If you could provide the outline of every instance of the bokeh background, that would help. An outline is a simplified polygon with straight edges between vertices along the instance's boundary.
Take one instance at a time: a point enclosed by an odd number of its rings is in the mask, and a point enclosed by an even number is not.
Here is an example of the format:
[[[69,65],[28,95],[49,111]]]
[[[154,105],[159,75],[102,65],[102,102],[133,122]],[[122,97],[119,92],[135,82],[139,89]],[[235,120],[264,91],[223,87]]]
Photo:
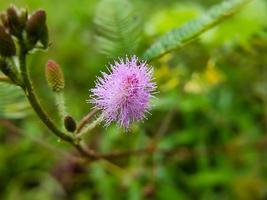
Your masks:
[[[155,75],[159,92],[153,102],[154,107],[146,122],[135,124],[128,133],[114,125],[107,128],[99,126],[85,139],[94,149],[100,152],[115,150],[142,148],[156,141],[157,148],[174,149],[168,156],[158,153],[142,156],[130,156],[124,159],[117,160],[115,165],[105,161],[90,163],[77,162],[72,156],[77,154],[73,148],[54,137],[31,110],[20,93],[13,87],[8,88],[0,85],[0,200],[35,200],[68,199],[82,200],[93,199],[233,199],[255,200],[267,198],[267,41],[267,0],[254,0],[234,16],[206,33],[202,34],[200,38],[178,51],[174,51],[150,63],[155,69]],[[35,89],[43,105],[54,120],[58,121],[53,97],[45,81],[44,68],[47,59],[54,59],[60,64],[64,72],[66,81],[65,97],[68,110],[77,120],[90,111],[91,105],[86,103],[89,96],[89,89],[94,86],[95,77],[116,57],[104,54],[96,37],[99,31],[95,20],[111,13],[112,6],[101,11],[97,9],[102,1],[94,0],[16,0],[0,0],[0,10],[4,10],[12,3],[19,7],[27,7],[30,12],[42,7],[47,13],[47,21],[52,47],[46,52],[39,52],[29,57],[29,65]],[[130,31],[125,39],[125,49],[132,49],[139,56],[154,41],[161,35],[191,19],[201,16],[211,6],[222,1],[214,0],[199,1],[195,0],[131,0],[138,26],[132,26],[138,29],[139,39],[128,42],[132,35]],[[115,54],[122,55],[124,47]]]

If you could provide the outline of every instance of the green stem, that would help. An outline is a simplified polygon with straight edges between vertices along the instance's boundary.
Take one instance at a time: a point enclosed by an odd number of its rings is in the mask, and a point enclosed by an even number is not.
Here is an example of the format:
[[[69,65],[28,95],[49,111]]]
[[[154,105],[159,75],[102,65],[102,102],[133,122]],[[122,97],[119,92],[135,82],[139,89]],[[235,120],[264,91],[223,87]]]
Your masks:
[[[59,130],[53,122],[48,116],[47,114],[41,106],[34,92],[29,76],[28,70],[26,64],[26,57],[27,51],[23,42],[20,42],[20,44],[21,50],[19,56],[19,60],[21,71],[23,82],[24,80],[25,87],[23,88],[28,99],[32,107],[35,111],[36,113],[42,121],[52,132],[63,140],[73,144],[74,140],[71,136],[67,135]]]
[[[68,115],[66,109],[65,105],[64,96],[63,92],[62,91],[60,92],[55,92],[54,95],[56,104],[59,114],[60,120],[62,121],[60,121],[62,129],[63,131],[64,129],[64,118]]]
[[[97,154],[96,154],[89,149],[89,150],[85,149],[80,145],[80,141],[79,139],[66,134],[59,129],[57,127],[44,110],[41,106],[35,94],[29,77],[29,73],[27,68],[26,61],[27,50],[23,40],[21,39],[18,41],[20,42],[20,46],[19,61],[21,71],[21,75],[24,82],[24,86],[22,87],[32,107],[36,113],[45,125],[57,136],[63,140],[70,143],[72,145],[79,151],[82,156],[86,157],[90,160],[95,160],[99,159]]]

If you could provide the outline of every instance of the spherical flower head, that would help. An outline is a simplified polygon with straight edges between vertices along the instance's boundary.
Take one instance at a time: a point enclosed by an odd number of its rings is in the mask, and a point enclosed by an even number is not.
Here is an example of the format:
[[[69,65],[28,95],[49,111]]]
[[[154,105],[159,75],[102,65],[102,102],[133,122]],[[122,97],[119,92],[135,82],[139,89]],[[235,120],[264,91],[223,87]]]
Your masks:
[[[110,65],[110,68],[108,68],[109,73],[102,72],[102,77],[98,77],[96,83],[96,87],[91,90],[92,94],[89,102],[93,103],[98,110],[99,108],[102,112],[102,115],[107,125],[109,125],[112,121],[116,121],[121,127],[125,127],[127,129],[133,122],[142,120],[145,118],[145,114],[148,112],[151,107],[150,101],[156,89],[156,84],[153,80],[153,68],[148,66],[145,62],[139,61],[137,57],[135,55],[129,59],[127,57],[125,60],[121,59],[119,61],[115,61],[114,65]]]

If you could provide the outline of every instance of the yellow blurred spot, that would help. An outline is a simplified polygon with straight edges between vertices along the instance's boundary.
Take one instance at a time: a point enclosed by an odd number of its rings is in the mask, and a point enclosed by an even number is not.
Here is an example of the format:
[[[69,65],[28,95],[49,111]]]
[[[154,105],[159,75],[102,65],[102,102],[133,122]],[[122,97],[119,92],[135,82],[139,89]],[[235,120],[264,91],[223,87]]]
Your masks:
[[[232,185],[232,189],[234,192],[238,200],[239,199],[245,200],[258,199],[262,199],[262,195],[265,193],[266,189],[266,184],[262,178],[251,173],[246,176],[236,177],[233,181]]]
[[[162,91],[169,91],[175,89],[179,84],[179,70],[176,69],[178,68],[171,68],[166,64],[168,63],[162,63],[162,65],[158,68],[155,71],[155,77],[157,81],[159,88]],[[162,61],[163,62],[167,62],[168,59],[170,59],[170,57],[165,57],[166,60]]]
[[[193,73],[192,76],[191,80],[186,83],[184,87],[184,90],[189,93],[199,94],[203,92],[204,88],[203,81],[201,79],[200,75],[197,73]]]
[[[172,56],[172,54],[170,53],[168,53],[166,54],[159,59],[160,62],[162,63],[166,63],[171,60]]]
[[[207,66],[204,72],[204,77],[208,85],[216,85],[220,83],[224,80],[224,78],[221,72],[216,68],[215,63],[212,59],[210,59],[207,64]]]
[[[193,73],[191,79],[185,84],[184,89],[187,92],[197,94],[203,93],[205,91],[209,89],[213,86],[217,85],[220,83],[225,79],[221,71],[219,71],[216,67],[215,63],[211,58],[208,62],[206,67],[203,72],[201,72]]]
[[[167,91],[171,90],[175,88],[179,85],[179,81],[178,78],[172,77],[174,78],[169,79],[162,87],[162,90],[166,90]]]
[[[155,71],[155,78],[160,81],[164,78],[170,76],[171,73],[169,67],[165,64],[164,64]]]

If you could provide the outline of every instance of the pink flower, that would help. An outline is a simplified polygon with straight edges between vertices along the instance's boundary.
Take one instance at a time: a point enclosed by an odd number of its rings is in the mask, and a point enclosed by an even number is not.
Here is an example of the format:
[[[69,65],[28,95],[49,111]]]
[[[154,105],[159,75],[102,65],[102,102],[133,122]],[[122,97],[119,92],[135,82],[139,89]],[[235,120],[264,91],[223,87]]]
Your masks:
[[[98,77],[96,83],[96,87],[90,90],[92,93],[90,102],[94,104],[96,108],[102,110],[102,115],[107,125],[109,125],[112,121],[116,121],[122,127],[128,128],[134,121],[139,121],[144,119],[146,114],[151,107],[150,100],[154,93],[156,88],[156,84],[153,80],[153,68],[148,66],[145,62],[140,62],[136,56],[134,56],[129,59],[127,57],[125,60],[121,59],[117,62],[115,61],[114,65],[110,65],[110,68],[108,68],[109,73],[102,72],[102,77]]]

